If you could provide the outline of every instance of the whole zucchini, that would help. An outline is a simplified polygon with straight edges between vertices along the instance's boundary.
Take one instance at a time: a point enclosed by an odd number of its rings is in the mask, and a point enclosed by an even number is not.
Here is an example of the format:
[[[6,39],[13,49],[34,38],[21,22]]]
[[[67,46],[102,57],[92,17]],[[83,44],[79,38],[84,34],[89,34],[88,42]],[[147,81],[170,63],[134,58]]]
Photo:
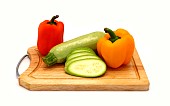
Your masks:
[[[78,37],[68,41],[64,42],[53,47],[48,54],[44,57],[43,58],[44,63],[48,65],[49,66],[53,65],[57,63],[62,63],[66,61],[66,58],[69,53],[74,49],[80,47],[88,47],[94,50],[95,52],[96,50],[96,45],[99,39],[103,37],[106,34],[103,32],[98,31],[94,32],[84,35]]]

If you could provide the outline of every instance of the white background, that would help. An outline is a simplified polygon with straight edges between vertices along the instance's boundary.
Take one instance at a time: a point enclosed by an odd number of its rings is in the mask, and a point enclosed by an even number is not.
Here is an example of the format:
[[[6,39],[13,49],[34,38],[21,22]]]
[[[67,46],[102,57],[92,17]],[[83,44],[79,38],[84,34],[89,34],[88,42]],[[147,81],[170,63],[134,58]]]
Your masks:
[[[93,105],[103,105],[107,106],[112,105],[118,106],[119,105],[123,106],[127,105],[134,106],[138,105],[139,106],[149,105],[166,106],[170,105],[169,99],[170,97],[170,68],[169,70],[170,62],[170,53],[169,49],[170,41],[170,4],[168,0],[59,0],[4,0],[0,2],[0,99],[0,106],[8,106],[13,105],[20,106],[24,105],[25,106],[47,106],[76,105],[84,106]],[[129,31],[134,36],[136,47],[141,59],[150,82],[150,91],[89,91],[91,92],[83,91],[29,91],[24,88],[19,86],[15,74],[15,68],[20,58],[27,53],[27,49],[32,46],[36,45],[37,39],[37,31],[39,23],[46,19],[51,19],[52,16],[57,14],[61,15],[58,20],[63,21],[65,26],[64,41],[74,38],[83,34],[86,34],[97,30],[102,31],[104,27],[108,27],[114,30],[118,28],[123,28]],[[29,60],[25,59],[20,68],[20,74],[29,66]]]

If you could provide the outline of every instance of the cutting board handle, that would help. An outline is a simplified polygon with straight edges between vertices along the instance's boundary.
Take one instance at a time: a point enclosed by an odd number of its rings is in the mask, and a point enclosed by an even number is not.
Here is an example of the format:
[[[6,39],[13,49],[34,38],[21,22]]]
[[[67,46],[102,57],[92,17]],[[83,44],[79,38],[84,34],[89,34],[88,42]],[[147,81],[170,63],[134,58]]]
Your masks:
[[[24,59],[24,58],[28,57],[30,59],[28,54],[27,54],[23,56],[19,61],[16,67],[16,77],[18,78],[20,75],[18,69],[19,71],[19,67],[22,62]]]

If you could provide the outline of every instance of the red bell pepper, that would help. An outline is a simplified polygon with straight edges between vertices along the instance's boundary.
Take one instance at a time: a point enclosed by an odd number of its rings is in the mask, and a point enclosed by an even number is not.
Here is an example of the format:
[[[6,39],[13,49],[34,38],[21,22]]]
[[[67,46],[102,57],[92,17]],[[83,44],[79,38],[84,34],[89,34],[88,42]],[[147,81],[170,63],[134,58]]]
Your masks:
[[[63,22],[61,22],[56,20],[54,20],[60,16],[58,15],[54,16],[53,16],[51,20],[46,20],[40,23],[40,24],[38,28],[38,35],[37,46],[39,51],[42,56],[43,56],[47,55],[51,48],[58,44],[62,43],[63,42],[64,26]]]

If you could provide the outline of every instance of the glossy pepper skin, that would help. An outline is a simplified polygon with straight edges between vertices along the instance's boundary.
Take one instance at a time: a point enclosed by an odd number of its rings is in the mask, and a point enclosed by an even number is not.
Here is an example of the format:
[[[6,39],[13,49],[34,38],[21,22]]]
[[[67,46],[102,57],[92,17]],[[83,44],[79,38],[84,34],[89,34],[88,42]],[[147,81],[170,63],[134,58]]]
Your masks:
[[[38,35],[37,46],[39,51],[42,56],[46,56],[51,49],[53,47],[58,44],[59,44],[63,42],[64,26],[63,22],[61,22],[56,20],[54,20],[60,16],[58,15],[54,16],[53,16],[51,20],[46,20],[40,23],[40,24],[38,28]]]
[[[104,37],[100,39],[99,40],[97,43],[97,50],[100,57],[103,58],[103,59],[109,67],[116,68],[124,64],[125,65],[129,63],[132,57],[134,51],[135,45],[133,37],[131,36],[129,32],[123,29],[118,29],[115,31],[114,32],[108,28],[106,28],[104,29],[106,33]]]

